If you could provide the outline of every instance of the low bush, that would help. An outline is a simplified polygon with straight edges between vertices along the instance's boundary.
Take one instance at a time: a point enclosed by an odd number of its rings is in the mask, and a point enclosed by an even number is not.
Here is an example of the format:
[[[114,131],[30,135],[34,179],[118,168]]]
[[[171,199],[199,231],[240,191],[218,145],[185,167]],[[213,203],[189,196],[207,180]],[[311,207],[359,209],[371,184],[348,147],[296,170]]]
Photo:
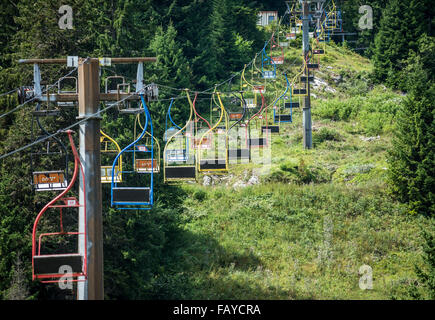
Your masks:
[[[323,127],[318,131],[313,133],[313,142],[314,146],[316,146],[326,141],[341,141],[342,139],[341,135],[335,130],[330,128],[324,127]]]

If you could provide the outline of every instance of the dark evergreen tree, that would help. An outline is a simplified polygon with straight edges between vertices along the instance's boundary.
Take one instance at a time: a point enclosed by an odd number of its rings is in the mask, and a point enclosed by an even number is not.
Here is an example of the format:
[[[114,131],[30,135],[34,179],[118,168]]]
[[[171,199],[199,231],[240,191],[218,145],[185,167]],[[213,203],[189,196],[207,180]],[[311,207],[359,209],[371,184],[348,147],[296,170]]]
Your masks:
[[[433,231],[435,230],[434,220],[432,219],[427,229],[422,231],[422,234],[425,241],[423,248],[423,255],[424,267],[416,266],[416,271],[418,278],[421,282],[428,290],[429,295],[428,299],[435,299],[435,235]]]
[[[158,27],[155,35],[150,44],[150,49],[157,58],[157,63],[150,66],[149,70],[153,75],[150,80],[169,87],[178,88],[191,88],[192,71],[189,63],[183,52],[182,48],[177,40],[177,32],[171,22],[165,31],[162,27]],[[162,92],[160,98],[163,100],[168,99],[167,101],[152,103],[150,107],[153,115],[153,122],[161,124],[165,123],[166,112],[171,98],[169,94]],[[180,109],[181,113],[176,113],[177,108],[174,108],[172,112],[175,112],[174,121],[181,123],[187,119],[189,109],[186,103],[182,102],[186,107]],[[155,128],[156,136],[163,137],[164,131],[164,127],[161,125]],[[174,96],[182,94],[181,91],[173,90],[169,92]]]
[[[410,50],[417,51],[417,42],[419,38],[427,29],[427,20],[425,20],[425,3],[417,0],[391,0],[383,12],[379,31],[375,38],[374,61],[375,70],[374,71],[376,79],[382,81],[389,79],[391,84],[396,84],[395,79],[396,73],[404,67],[403,61],[407,58]]]
[[[375,36],[378,32],[382,13],[389,0],[339,0],[334,2],[341,11],[343,22],[343,32],[357,33],[357,43],[348,43],[354,48],[367,48],[363,50],[358,50],[358,53],[363,53],[367,56],[371,56],[373,53],[373,48]],[[361,15],[359,12],[359,8],[364,5],[368,5],[372,8],[373,18],[373,29],[369,29],[361,30],[359,27],[359,22]]]
[[[408,60],[408,66],[404,71],[407,76],[406,87],[409,93],[402,105],[397,116],[397,127],[389,160],[392,185],[392,189],[401,201],[409,203],[410,209],[415,212],[431,215],[435,214],[435,198],[434,194],[435,186],[435,124],[434,120],[435,106],[435,83],[430,79],[434,76],[429,73],[423,62],[422,57],[413,52]],[[432,57],[435,53],[435,45],[431,45],[431,52],[426,52]]]

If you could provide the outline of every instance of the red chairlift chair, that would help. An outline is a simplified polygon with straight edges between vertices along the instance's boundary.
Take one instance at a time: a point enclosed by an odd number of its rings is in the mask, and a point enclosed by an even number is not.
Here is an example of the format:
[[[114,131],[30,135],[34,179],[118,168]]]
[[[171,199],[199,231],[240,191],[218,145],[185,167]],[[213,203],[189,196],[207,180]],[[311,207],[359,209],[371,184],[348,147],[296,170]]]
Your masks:
[[[87,277],[87,254],[86,219],[86,214],[84,216],[84,231],[68,232],[64,231],[62,213],[68,208],[74,208],[78,209],[82,207],[86,213],[86,203],[80,205],[78,200],[74,197],[66,197],[67,193],[71,190],[76,181],[80,171],[83,181],[85,181],[84,173],[77,150],[74,144],[72,136],[73,131],[69,130],[67,132],[74,157],[74,173],[68,187],[52,200],[40,211],[35,220],[33,228],[32,239],[32,280],[40,279],[42,283],[56,283],[67,280],[73,282],[84,281]],[[71,236],[84,237],[84,252],[56,254],[41,254],[42,238],[55,237],[57,236]],[[60,232],[40,233],[37,240],[37,231],[40,220],[47,210],[54,208],[60,211]],[[65,273],[65,267],[69,267],[70,273]],[[82,187],[85,188],[85,182]]]

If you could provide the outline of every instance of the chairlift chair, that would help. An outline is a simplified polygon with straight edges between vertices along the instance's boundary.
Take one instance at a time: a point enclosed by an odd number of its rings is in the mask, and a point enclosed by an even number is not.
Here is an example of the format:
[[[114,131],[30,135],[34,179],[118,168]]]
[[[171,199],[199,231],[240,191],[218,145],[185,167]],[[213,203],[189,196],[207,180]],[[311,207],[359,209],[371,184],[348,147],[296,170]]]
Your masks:
[[[228,126],[227,114],[223,105],[219,91],[212,94],[213,103],[214,102],[220,106],[220,117],[217,123],[201,136],[198,149],[197,151],[198,157],[197,167],[199,172],[207,172],[222,173],[228,171],[228,147],[227,124]],[[210,148],[201,148],[202,144],[209,136],[213,136],[213,142]],[[225,129],[220,131],[218,128],[219,125],[224,125]],[[216,94],[219,104],[214,100]]]
[[[61,78],[58,82],[58,94],[77,94],[78,92],[78,85],[77,78],[75,77],[63,77],[65,78]],[[62,102],[58,101],[57,103],[58,107],[63,108],[71,108],[77,106],[77,102]]]
[[[111,197],[111,206],[121,210],[151,210],[154,203],[154,196],[153,192],[154,184],[154,161],[151,162],[151,170],[148,172],[140,172],[149,174],[149,178],[145,184],[136,170],[134,170],[134,160],[131,166],[127,167],[128,161],[123,163],[123,171],[121,171],[124,185],[128,183],[134,185],[119,187],[114,177],[115,171],[119,158],[123,156],[134,158],[134,154],[138,151],[136,149],[142,139],[146,136],[146,131],[149,124],[151,137],[153,134],[153,127],[151,117],[143,95],[144,94],[140,94],[140,97],[145,116],[146,122],[141,133],[135,140],[122,150],[116,157],[113,163],[112,168]],[[151,138],[150,158],[154,160],[154,140]],[[128,177],[133,177],[129,179]]]
[[[307,64],[306,59],[304,59],[304,63],[302,67],[300,72],[295,76],[292,82],[292,96],[297,97],[303,96],[307,96],[308,94],[309,78],[307,77],[303,77],[309,74],[309,69],[307,68]],[[306,80],[304,81],[301,80]]]
[[[263,78],[266,79],[275,79],[276,77],[276,65],[274,61],[267,55],[265,47],[264,47],[262,51],[262,56],[261,73]],[[273,69],[271,70],[266,70],[267,65],[268,66],[272,66]],[[267,46],[267,41],[266,44]]]
[[[185,90],[188,99],[190,110],[190,114],[186,124],[173,134],[167,138],[166,144],[163,153],[164,183],[171,183],[185,181],[196,181],[196,162],[194,149],[190,146],[193,144],[188,141],[193,139],[193,127],[194,125],[192,120],[193,112],[193,104],[190,99],[189,91]],[[170,117],[172,123],[175,125],[172,121]]]
[[[284,62],[284,52],[283,48],[279,45],[279,41],[278,39],[278,43],[273,36],[271,40],[270,57],[271,61],[276,65],[282,65]]]
[[[136,172],[141,173],[150,173],[152,169],[154,173],[160,173],[160,145],[157,139],[153,136],[146,130],[145,137],[145,143],[136,146],[134,154],[134,168]],[[134,136],[137,137],[137,125],[143,130],[145,130],[140,121],[140,114],[137,114],[135,124],[134,132],[135,132]],[[154,158],[150,158],[151,152],[151,148],[154,148]]]
[[[125,77],[116,75],[114,76],[108,76],[105,80],[105,93],[113,94],[117,94],[117,101],[111,101],[112,104],[118,102],[118,111],[122,114],[135,114],[139,112],[143,112],[143,108],[131,108],[130,102],[128,101],[119,102],[121,98],[121,94],[129,94],[131,89],[129,84],[125,82]]]
[[[192,103],[192,107],[194,112],[194,135],[192,139],[192,146],[194,150],[203,149],[211,149],[212,145],[213,135],[211,134],[206,135],[202,140],[203,132],[208,132],[212,125],[205,118],[201,116],[197,110],[196,106],[198,95],[196,92],[194,99]],[[213,109],[213,105],[211,105],[211,114]],[[187,97],[190,103],[190,96]],[[212,113],[211,117],[212,118]]]
[[[291,92],[289,89],[290,88],[290,84],[286,73],[284,73],[284,74],[286,81],[286,88],[284,92],[273,104],[274,105],[273,118],[274,123],[278,124],[283,123],[292,123],[292,116],[293,104]],[[286,114],[281,113],[282,109],[282,105],[284,105],[284,109],[289,109],[289,113],[284,113]],[[290,91],[289,100],[291,101],[287,102],[285,101],[287,97],[286,94]]]
[[[101,160],[102,163],[106,161],[106,155],[109,160],[111,156],[115,156],[121,152],[121,149],[118,143],[112,138],[101,130],[100,131],[100,139],[102,159]],[[109,164],[101,164],[101,183],[112,183],[112,176],[118,184],[122,182],[122,157],[121,155],[117,164],[114,169],[116,174],[112,175],[112,168],[113,160],[110,161]]]
[[[32,175],[32,186],[35,191],[56,191],[65,190],[68,185],[68,164],[69,162],[67,149],[63,142],[56,136],[53,136],[44,142],[44,148],[40,148],[41,144],[37,144],[31,148],[30,155]],[[50,133],[46,130],[41,121],[38,114],[32,115],[31,132],[31,137],[32,141],[36,142],[39,140],[45,139],[50,136]],[[41,134],[37,137],[36,137],[34,128],[35,122]],[[40,107],[39,101],[35,109],[38,111]],[[47,165],[52,167],[47,170],[45,169]]]
[[[241,92],[249,88],[251,92],[247,91],[247,96],[244,96],[244,100],[246,103],[246,109],[254,109],[258,107],[258,95],[266,92],[266,84],[253,84],[253,80],[254,68],[256,68],[255,59],[252,65],[252,69],[251,76],[252,76],[251,83],[246,79],[245,74],[246,69],[247,65],[245,65],[241,75]],[[241,108],[244,108],[243,102],[241,100]],[[262,71],[258,69],[257,71],[260,75]]]
[[[259,136],[257,137],[252,138],[250,133],[252,120],[258,121],[258,120],[262,121],[264,117],[262,113],[266,110],[267,106],[266,105],[265,98],[262,92],[260,92],[261,98],[261,106],[258,112],[257,112],[253,115],[247,120],[247,129],[249,133],[247,140],[247,147],[250,148],[262,148],[268,145],[267,142],[267,137],[263,137],[264,132],[268,133],[268,130],[260,130]]]
[[[246,147],[246,143],[242,143],[242,140],[247,140],[246,133],[247,129],[244,121],[248,113],[247,103],[246,102],[243,95],[243,91],[240,91],[240,98],[235,96],[229,101],[234,105],[238,105],[238,100],[240,100],[243,106],[243,110],[232,125],[228,129],[227,133],[228,139],[228,160],[230,164],[232,160],[238,162],[242,160],[247,160],[249,163],[250,157],[250,149]],[[232,113],[229,113],[230,118]],[[232,104],[226,104],[230,106]]]
[[[78,212],[81,207],[86,212],[86,202],[82,204],[74,197],[66,195],[70,192],[77,181],[77,178],[80,173],[85,187],[85,177],[82,165],[72,137],[72,131],[67,131],[70,144],[74,157],[74,172],[70,182],[66,189],[47,204],[39,213],[36,218],[33,226],[32,239],[32,280],[39,280],[43,283],[58,283],[66,280],[72,282],[86,281],[87,277],[87,257],[86,214],[83,217],[83,228],[76,231],[66,231],[64,222],[69,218],[74,221],[74,218],[70,216],[70,211],[74,211]],[[45,252],[51,247],[47,243],[50,239],[64,237],[64,242],[74,236],[82,239],[83,247],[83,252],[77,248],[76,252],[63,252],[69,250],[63,249],[61,253]],[[59,210],[60,218],[60,231],[56,232],[38,232],[40,222],[42,217],[45,216],[50,209]],[[66,243],[70,245],[75,242],[67,241]],[[59,244],[59,241],[50,244]]]

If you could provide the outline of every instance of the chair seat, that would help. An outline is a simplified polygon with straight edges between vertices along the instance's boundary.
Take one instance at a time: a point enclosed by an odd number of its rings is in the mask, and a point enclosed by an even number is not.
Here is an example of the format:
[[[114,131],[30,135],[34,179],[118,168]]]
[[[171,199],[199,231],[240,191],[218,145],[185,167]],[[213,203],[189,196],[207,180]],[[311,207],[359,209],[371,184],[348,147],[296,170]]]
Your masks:
[[[153,161],[150,159],[136,159],[136,166],[135,168],[137,173],[149,173],[153,172],[156,173],[160,171],[159,165],[155,159]]]
[[[275,115],[274,120],[276,122],[292,122],[292,117],[289,113],[288,115],[281,114],[277,115]]]
[[[305,89],[293,89],[293,95],[305,95],[307,94],[307,90]]]
[[[250,150],[248,149],[229,149],[228,152],[228,157],[230,160],[243,159],[249,159],[250,157]]]
[[[32,114],[35,116],[41,117],[58,116],[60,115],[60,110],[35,110],[37,111],[32,111]]]
[[[127,108],[125,109],[121,109],[119,112],[122,114],[137,114],[145,111],[143,110],[145,109],[139,108]]]
[[[271,133],[279,133],[280,130],[278,129],[280,129],[279,126],[262,126],[262,131],[270,130]]]
[[[299,102],[286,102],[284,106],[286,108],[299,108],[300,106]]]
[[[200,169],[203,170],[223,170],[227,169],[227,166],[226,159],[204,159],[200,161]]]
[[[314,76],[308,76],[310,77],[305,76],[301,76],[300,79],[301,82],[308,82],[306,81],[311,82],[315,81],[314,80]]]
[[[196,177],[196,167],[194,166],[172,166],[170,167],[166,167],[165,170],[165,178],[168,179],[195,179]]]
[[[131,204],[150,203],[150,188],[146,187],[147,188],[139,187],[116,187],[112,189],[113,193],[113,202],[116,204]]]
[[[319,68],[319,64],[307,64],[307,68],[310,69],[318,69]]]
[[[46,255],[37,255],[33,257],[34,265],[34,275],[64,275],[64,273],[60,273],[59,269],[63,266],[68,266],[72,268],[73,273],[83,273],[83,255],[76,253],[74,254],[68,254]]]
[[[267,143],[266,138],[250,138],[252,139],[248,139],[248,143],[250,147],[262,147],[267,145]]]

